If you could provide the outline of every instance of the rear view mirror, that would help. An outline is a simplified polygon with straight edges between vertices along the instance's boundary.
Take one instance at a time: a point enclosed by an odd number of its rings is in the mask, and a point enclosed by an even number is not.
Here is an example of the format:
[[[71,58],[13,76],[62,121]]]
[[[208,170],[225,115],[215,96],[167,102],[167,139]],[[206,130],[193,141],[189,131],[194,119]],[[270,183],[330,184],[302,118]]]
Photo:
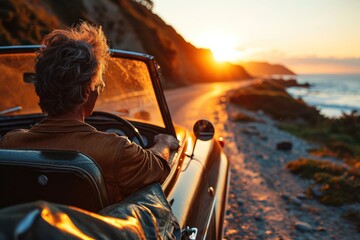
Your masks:
[[[197,137],[195,138],[205,141],[212,139],[215,133],[215,130],[213,125],[210,121],[206,120],[200,120],[196,122],[193,128],[194,135]]]
[[[32,72],[24,72],[23,75],[23,80],[24,82],[34,84],[36,81],[36,74]]]

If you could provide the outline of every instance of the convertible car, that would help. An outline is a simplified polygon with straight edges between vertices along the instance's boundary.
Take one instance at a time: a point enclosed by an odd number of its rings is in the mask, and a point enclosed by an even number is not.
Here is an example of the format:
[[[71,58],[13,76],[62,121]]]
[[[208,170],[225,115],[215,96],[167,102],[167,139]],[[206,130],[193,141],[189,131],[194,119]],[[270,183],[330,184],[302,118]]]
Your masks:
[[[151,147],[154,135],[161,133],[170,134],[180,140],[180,148],[171,156],[171,172],[161,187],[171,208],[179,223],[183,239],[221,239],[223,235],[223,224],[229,184],[229,163],[222,150],[223,142],[214,138],[214,128],[211,123],[205,120],[199,120],[191,131],[173,123],[161,86],[162,78],[159,67],[153,56],[127,51],[111,50],[111,56],[105,77],[106,85],[105,91],[99,97],[94,113],[86,119],[87,123],[102,131],[114,133],[126,137],[145,148]],[[22,209],[25,203],[42,200],[49,204],[60,204],[61,208],[73,207],[84,210],[83,214],[92,218],[112,203],[108,202],[101,171],[95,162],[79,152],[31,149],[23,150],[0,149],[0,213],[5,209]],[[35,52],[41,46],[13,46],[0,48],[0,138],[13,129],[29,128],[45,117],[38,105],[38,99],[35,93],[33,84],[35,80],[34,67]],[[97,231],[102,231],[101,227],[95,225]],[[76,216],[68,214],[69,218]]]

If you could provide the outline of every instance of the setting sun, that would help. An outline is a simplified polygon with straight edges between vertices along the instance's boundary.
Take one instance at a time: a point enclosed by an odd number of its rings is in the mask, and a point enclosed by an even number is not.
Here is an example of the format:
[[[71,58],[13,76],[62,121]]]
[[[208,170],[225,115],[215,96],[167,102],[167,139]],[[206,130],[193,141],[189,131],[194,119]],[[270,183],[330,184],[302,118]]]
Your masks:
[[[215,46],[217,47],[212,47],[210,48],[213,54],[216,61],[220,62],[229,61],[233,61],[238,59],[238,57],[237,53],[234,49],[224,46]]]
[[[221,33],[207,33],[209,34],[200,35],[202,36],[198,37],[196,42],[197,44],[205,47],[210,49],[216,61],[220,62],[224,62],[227,61],[232,62],[242,60],[244,59],[244,54],[243,52],[236,49],[238,44],[239,44],[234,37]]]

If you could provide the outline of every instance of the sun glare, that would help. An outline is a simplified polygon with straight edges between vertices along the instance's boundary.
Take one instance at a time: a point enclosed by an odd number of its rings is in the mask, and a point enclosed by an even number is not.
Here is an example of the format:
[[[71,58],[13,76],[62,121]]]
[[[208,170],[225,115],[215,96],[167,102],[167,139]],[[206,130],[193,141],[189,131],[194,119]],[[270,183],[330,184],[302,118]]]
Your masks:
[[[244,53],[241,51],[237,50],[237,45],[240,43],[238,43],[233,36],[217,33],[208,33],[210,34],[205,34],[201,36],[197,39],[196,44],[201,47],[208,48],[210,49],[213,54],[214,57],[217,62],[224,62],[226,61],[231,62],[235,62],[240,60],[244,60]]]
[[[237,51],[233,49],[229,48],[221,47],[212,47],[211,50],[216,61],[220,62],[231,61],[229,62],[239,60],[239,55]]]

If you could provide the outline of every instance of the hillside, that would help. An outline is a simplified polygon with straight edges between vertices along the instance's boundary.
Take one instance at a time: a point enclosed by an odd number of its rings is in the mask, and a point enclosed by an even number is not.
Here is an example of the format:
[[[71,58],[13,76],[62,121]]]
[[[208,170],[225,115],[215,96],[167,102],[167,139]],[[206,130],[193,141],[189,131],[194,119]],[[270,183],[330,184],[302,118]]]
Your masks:
[[[246,69],[247,73],[248,71],[251,75],[259,77],[264,77],[276,75],[286,75],[295,76],[296,74],[284,66],[282,65],[276,64],[272,64],[265,62],[248,62],[240,64]]]
[[[3,0],[0,4],[0,45],[39,44],[43,35],[55,28],[62,28],[76,24],[81,19],[102,25],[112,47],[125,50],[136,51],[154,55],[162,69],[162,73],[165,79],[165,86],[169,87],[199,82],[227,81],[228,80],[247,79],[252,78],[242,66],[228,63],[220,64],[216,63],[209,49],[198,49],[189,43],[170,26],[165,23],[162,19],[151,11],[151,1],[119,0],[100,0],[96,1],[80,0],[67,1],[45,0],[30,1],[24,0],[13,1]]]

